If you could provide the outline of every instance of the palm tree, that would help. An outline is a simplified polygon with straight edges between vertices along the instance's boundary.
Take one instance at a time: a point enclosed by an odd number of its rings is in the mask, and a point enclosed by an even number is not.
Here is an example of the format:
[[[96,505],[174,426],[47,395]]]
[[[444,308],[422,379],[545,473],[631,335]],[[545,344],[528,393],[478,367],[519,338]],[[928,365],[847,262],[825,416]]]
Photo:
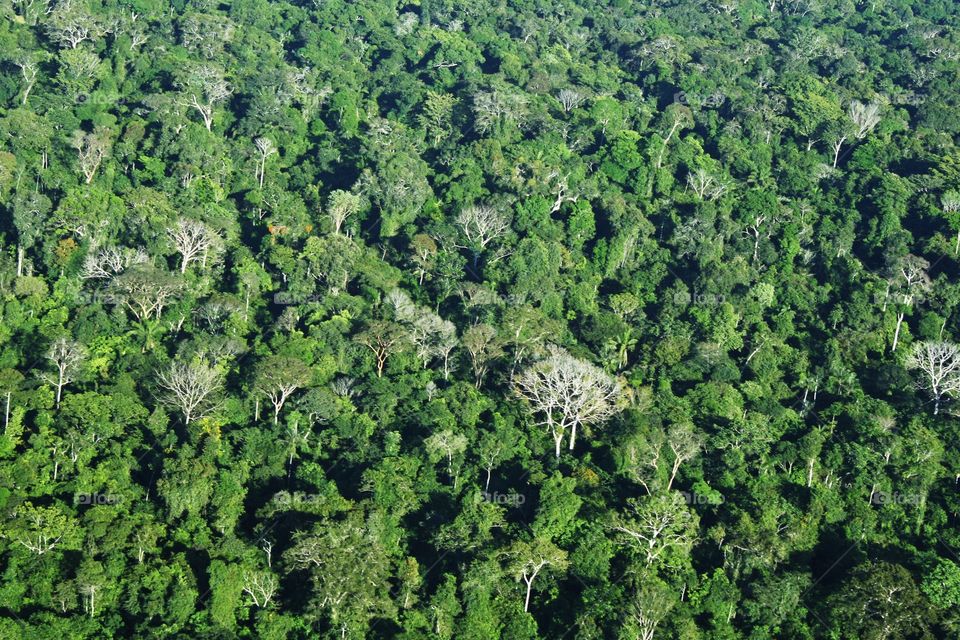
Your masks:
[[[608,339],[605,346],[607,351],[610,355],[608,366],[612,365],[612,368],[618,371],[623,369],[628,365],[629,355],[630,351],[637,346],[637,339],[633,337],[633,329],[628,327],[620,335],[615,338]]]
[[[125,334],[141,344],[141,353],[152,352],[159,346],[159,342],[161,335],[162,326],[160,322],[154,319],[147,318],[134,323],[132,328]]]

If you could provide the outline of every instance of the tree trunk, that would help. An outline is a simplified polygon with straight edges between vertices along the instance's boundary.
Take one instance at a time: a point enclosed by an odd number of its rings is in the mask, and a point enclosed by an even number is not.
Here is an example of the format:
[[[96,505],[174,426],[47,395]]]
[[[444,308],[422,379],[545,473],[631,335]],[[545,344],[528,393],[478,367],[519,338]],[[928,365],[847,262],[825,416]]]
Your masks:
[[[680,467],[682,462],[681,458],[677,457],[674,462],[671,473],[666,490],[670,491],[673,482]]]
[[[899,337],[900,332],[905,313],[901,312],[898,316],[894,339],[892,347],[892,352],[896,351],[898,345]]]

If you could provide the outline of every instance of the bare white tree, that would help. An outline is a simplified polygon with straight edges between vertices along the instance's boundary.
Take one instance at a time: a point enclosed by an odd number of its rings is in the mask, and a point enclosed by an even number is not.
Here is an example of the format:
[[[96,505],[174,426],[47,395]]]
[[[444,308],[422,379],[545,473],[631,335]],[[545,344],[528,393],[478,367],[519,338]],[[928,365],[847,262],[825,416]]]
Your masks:
[[[185,273],[190,263],[199,260],[204,266],[210,253],[220,246],[220,236],[212,229],[202,222],[181,217],[177,222],[175,227],[167,229],[167,235],[181,256],[180,273]]]
[[[265,173],[265,166],[267,158],[277,152],[276,147],[270,139],[265,137],[258,137],[253,141],[259,154],[256,171],[256,178],[260,189],[263,188]]]
[[[275,596],[279,587],[279,582],[274,574],[268,571],[249,571],[244,573],[242,589],[251,599],[254,605],[260,608],[265,608]]]
[[[931,395],[934,400],[934,415],[937,415],[944,397],[952,397],[960,395],[960,346],[951,343],[924,341],[915,344],[906,361],[907,369],[918,370],[924,374],[917,383],[918,388],[922,389]]]
[[[470,206],[462,210],[457,218],[457,223],[468,242],[472,245],[482,250],[493,241],[502,236],[510,227],[509,217],[503,212],[492,206],[482,204]]]
[[[890,284],[894,289],[894,298],[900,306],[897,313],[897,320],[891,352],[896,351],[902,326],[907,309],[913,305],[917,298],[930,290],[931,286],[931,281],[927,272],[930,264],[923,258],[909,253],[902,259],[894,277]]]
[[[876,103],[865,104],[857,100],[852,100],[849,106],[848,114],[856,129],[853,136],[858,140],[862,140],[873,130],[880,121],[880,105]]]
[[[465,331],[462,340],[462,344],[469,354],[475,378],[475,386],[479,389],[487,372],[491,361],[503,354],[502,343],[498,338],[496,329],[487,324],[479,324],[471,327]]]
[[[636,595],[630,614],[632,620],[636,627],[638,634],[635,640],[654,640],[655,632],[657,627],[675,605],[676,600],[665,586],[653,584],[644,584]]]
[[[175,361],[167,369],[157,373],[159,386],[164,392],[160,398],[161,402],[180,411],[183,415],[185,424],[189,425],[191,421],[202,418],[216,409],[219,404],[216,396],[222,386],[222,376],[219,371],[203,362],[194,362],[188,363]]]
[[[838,134],[833,140],[831,144],[834,154],[832,166],[836,168],[839,160],[839,156],[843,145],[847,138],[846,134]]]
[[[225,46],[231,42],[236,31],[235,25],[225,16],[192,12],[185,15],[179,22],[179,30],[181,38],[181,42],[185,48],[198,53],[208,59],[213,59],[223,52]]]
[[[233,93],[222,72],[212,66],[205,65],[195,68],[183,85],[185,94],[183,104],[196,110],[201,116],[208,131],[212,129],[213,113],[214,106],[228,98]]]
[[[108,130],[99,128],[90,134],[79,130],[75,131],[71,140],[71,144],[78,152],[78,166],[85,179],[86,185],[91,183],[103,161],[110,152],[111,144]]]
[[[80,272],[81,279],[108,279],[121,273],[132,265],[143,264],[149,261],[149,256],[143,248],[133,250],[120,247],[109,247],[89,252],[86,256]]]
[[[728,185],[722,182],[709,172],[701,167],[695,171],[687,175],[687,185],[701,199],[715,200],[723,195],[728,189]]]
[[[539,424],[546,426],[554,439],[556,457],[560,456],[562,442],[568,430],[570,434],[569,449],[574,449],[577,426],[603,422],[619,411],[620,386],[614,378],[592,364],[575,358],[561,348],[551,347],[548,357],[532,365],[519,376],[516,384],[517,392],[529,402],[532,410],[541,416]]]
[[[41,378],[56,387],[56,405],[59,409],[62,396],[62,391],[65,386],[73,381],[87,355],[86,349],[79,343],[64,337],[60,337],[53,342],[47,352],[46,357],[52,364],[55,372],[41,374]]]
[[[51,39],[62,47],[75,49],[84,41],[95,41],[110,32],[108,26],[100,21],[83,7],[82,3],[71,0],[60,0],[49,14],[46,25],[46,29]]]
[[[586,98],[582,93],[576,90],[566,88],[559,91],[558,96],[558,100],[563,108],[564,112],[568,113],[582,104]]]
[[[487,92],[480,92],[474,95],[473,100],[474,118],[474,127],[482,134],[486,134],[499,124],[512,125],[520,128],[523,124],[526,113],[527,98],[519,93],[497,90]]]
[[[445,459],[448,475],[453,481],[454,490],[458,484],[458,477],[454,469],[454,457],[465,452],[469,441],[466,436],[451,429],[444,429],[434,433],[423,441],[431,460]]]
[[[626,539],[640,550],[648,565],[661,560],[673,549],[689,549],[695,538],[697,518],[686,506],[681,494],[675,492],[666,494],[647,496],[641,499],[629,501],[631,514],[618,518],[612,529],[625,535]]]
[[[667,442],[674,458],[669,479],[665,490],[669,491],[682,464],[696,457],[702,445],[702,440],[691,424],[682,424],[671,427],[667,434]]]

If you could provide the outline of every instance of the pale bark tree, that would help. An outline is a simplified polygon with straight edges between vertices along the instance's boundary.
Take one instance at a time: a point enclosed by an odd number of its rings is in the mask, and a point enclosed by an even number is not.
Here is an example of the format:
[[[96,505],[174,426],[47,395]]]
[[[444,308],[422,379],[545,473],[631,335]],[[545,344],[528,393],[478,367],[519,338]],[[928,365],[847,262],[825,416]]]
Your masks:
[[[659,150],[653,173],[655,175],[662,168],[662,164],[665,153],[673,137],[682,127],[689,126],[692,122],[692,114],[688,108],[678,105],[671,105],[667,114],[666,121],[669,127]],[[653,176],[649,182],[650,187],[649,191],[652,192],[653,180]]]
[[[928,393],[934,399],[934,415],[938,414],[944,397],[955,397],[960,395],[960,346],[951,343],[924,341],[914,345],[906,361],[906,365],[908,369],[920,371],[923,375],[917,382],[917,386]]]
[[[702,167],[687,175],[687,185],[701,199],[715,200],[723,195],[728,189],[727,185],[722,182]]]
[[[483,250],[492,242],[505,234],[510,229],[510,221],[508,216],[497,208],[482,204],[467,207],[461,211],[456,220],[464,236],[470,245],[476,249]]]
[[[326,612],[333,628],[341,638],[365,636],[358,628],[377,613],[386,615],[393,605],[389,595],[389,583],[392,567],[389,555],[380,543],[378,537],[370,532],[358,516],[340,522],[327,522],[317,525],[311,534],[299,532],[294,535],[294,544],[284,555],[292,570],[308,570],[312,578],[313,604]],[[352,636],[347,633],[351,626],[354,632]]]
[[[88,41],[93,42],[105,36],[110,30],[107,25],[86,10],[81,3],[73,0],[60,0],[49,14],[46,26],[46,30],[52,40],[62,47],[75,49],[83,42]]]
[[[438,145],[452,134],[453,130],[452,121],[453,109],[457,102],[456,98],[451,94],[428,91],[423,107],[423,111],[419,119],[421,123],[433,139],[433,147]]]
[[[839,160],[839,156],[843,145],[847,138],[846,134],[841,134],[836,136],[831,144],[834,153],[832,167],[836,168]]]
[[[433,434],[423,441],[432,461],[442,458],[446,461],[447,474],[453,481],[455,491],[458,484],[458,477],[454,469],[454,457],[464,453],[467,447],[468,441],[465,435],[455,432],[451,429],[445,429]]]
[[[152,267],[148,264],[132,266],[111,279],[109,287],[112,294],[141,322],[150,317],[159,319],[163,310],[178,294],[183,286],[182,281],[165,272]]]
[[[426,276],[433,268],[439,249],[435,241],[429,235],[423,234],[417,234],[412,240],[410,244],[411,260],[415,266],[418,279],[418,284],[422,285]]]
[[[450,367],[450,357],[453,350],[459,343],[456,333],[456,327],[451,321],[442,319],[433,335],[432,345],[434,354],[443,362],[443,372],[445,381],[449,379]]]
[[[960,213],[960,192],[954,191],[948,191],[943,194],[941,198],[941,208],[945,215],[956,216]],[[955,256],[960,255],[960,224],[957,224],[957,232],[955,248]],[[954,220],[960,220],[960,217],[955,217]]]
[[[196,68],[192,71],[182,86],[184,91],[183,104],[197,111],[203,120],[205,126],[208,131],[212,130],[213,110],[217,104],[227,99],[233,93],[222,72],[212,66],[204,65]]]
[[[555,335],[558,330],[554,322],[544,316],[542,312],[525,303],[509,305],[504,311],[503,318],[503,330],[505,342],[512,348],[512,358],[510,376],[512,380],[518,368],[531,357],[539,354],[545,341],[550,335]]]
[[[284,439],[284,443],[288,452],[288,467],[292,466],[293,461],[297,457],[298,449],[308,446],[311,434],[309,430],[304,429],[300,426],[299,421],[295,421],[289,425]]]
[[[33,60],[25,57],[18,60],[15,64],[20,69],[23,80],[23,95],[21,101],[22,106],[26,106],[30,93],[35,85],[39,70],[37,63]]]
[[[563,108],[564,112],[568,113],[579,106],[585,101],[586,97],[583,93],[573,89],[564,88],[558,92],[558,100]]]
[[[91,250],[85,257],[80,273],[81,279],[108,279],[118,275],[133,265],[144,264],[149,261],[149,257],[144,249],[140,248],[133,250],[120,247],[109,247],[103,249]]]
[[[53,342],[47,352],[46,357],[53,366],[55,372],[41,374],[42,379],[56,387],[56,407],[59,408],[61,401],[63,388],[74,380],[87,356],[87,351],[81,344],[65,337],[60,337]]]
[[[268,571],[246,571],[243,576],[242,591],[248,595],[255,606],[259,608],[264,608],[268,606],[275,596],[279,588],[279,582],[275,575]]]
[[[629,500],[630,515],[618,517],[612,529],[624,535],[628,542],[639,550],[647,565],[663,562],[670,565],[671,555],[683,556],[688,552],[694,541],[697,527],[697,518],[686,506],[682,495],[678,493],[670,493]]]
[[[333,225],[334,233],[339,234],[343,225],[348,218],[356,214],[360,211],[362,198],[359,194],[355,194],[351,192],[342,190],[335,190],[329,195],[327,206],[327,213],[330,218]]]
[[[184,418],[184,422],[187,426],[193,421],[207,416],[219,406],[218,394],[223,384],[222,374],[214,368],[202,362],[180,362],[174,361],[168,368],[157,373],[159,387],[163,392],[160,397],[162,403],[180,411]]]
[[[0,536],[19,544],[38,556],[46,554],[67,543],[73,542],[79,532],[76,521],[62,509],[56,506],[34,506],[30,501],[17,505],[12,512],[12,518],[8,518],[0,530]]]
[[[620,410],[621,387],[616,380],[594,365],[575,358],[562,349],[552,347],[548,357],[532,365],[520,375],[516,383],[517,392],[528,401],[533,412],[541,416],[539,424],[547,427],[554,439],[556,457],[560,456],[562,441],[569,430],[569,449],[573,451],[578,426],[602,423]]]
[[[520,541],[514,544],[506,554],[510,561],[509,570],[514,575],[516,580],[524,582],[525,588],[524,611],[528,613],[534,583],[538,576],[547,571],[561,572],[566,570],[568,564],[567,553],[549,540],[540,537],[536,537],[529,542]]]
[[[666,585],[656,579],[655,581],[645,581],[634,598],[630,612],[630,617],[636,629],[636,640],[654,640],[656,628],[673,608],[676,604],[676,598]]]
[[[894,337],[891,351],[895,352],[898,346],[900,333],[906,312],[911,308],[918,298],[928,292],[931,287],[931,281],[927,271],[930,264],[923,258],[909,253],[902,259],[890,284],[893,289],[895,302],[899,305]]]
[[[667,434],[667,443],[674,457],[668,482],[665,489],[669,491],[682,464],[696,457],[702,446],[702,439],[695,431],[692,424],[679,424],[671,427]]]
[[[96,613],[96,594],[102,587],[102,585],[88,582],[80,586],[80,593],[85,596],[84,608],[90,617],[95,617]]]
[[[231,42],[236,31],[235,25],[224,15],[213,15],[191,12],[184,16],[178,25],[182,44],[185,48],[198,53],[208,59],[214,59],[223,52],[225,46]]]
[[[495,329],[491,326],[486,324],[479,324],[471,327],[465,331],[462,340],[462,344],[469,354],[474,375],[476,388],[480,388],[489,368],[490,362],[503,354],[502,348]]]
[[[520,93],[497,90],[487,92],[479,92],[473,96],[474,126],[480,134],[487,134],[499,125],[522,127],[526,116],[527,98]]]
[[[177,251],[181,255],[180,270],[181,274],[185,273],[191,262],[199,261],[205,266],[210,253],[221,246],[221,239],[218,233],[203,222],[186,218],[180,218],[175,226],[166,230],[167,236],[174,245]]]
[[[279,423],[279,415],[285,403],[292,394],[309,383],[312,377],[312,372],[310,368],[297,358],[286,356],[273,356],[268,358],[260,365],[255,384],[256,390],[269,398],[274,410],[274,425]]]
[[[418,316],[410,323],[410,339],[414,346],[418,356],[421,360],[425,369],[433,358],[439,358],[443,362],[444,380],[448,379],[449,373],[449,358],[452,351],[458,344],[455,325],[451,322],[425,310],[418,310]]]
[[[381,377],[387,360],[390,355],[400,349],[405,343],[405,336],[398,326],[389,322],[377,321],[372,323],[356,337],[357,342],[371,350],[374,355],[376,363],[377,376]]]
[[[858,141],[864,139],[876,126],[880,121],[880,105],[876,103],[865,104],[857,100],[852,100],[849,106],[848,115],[855,127],[854,136]]]
[[[643,486],[649,496],[656,490],[660,490],[658,486],[661,481],[660,466],[662,462],[663,451],[666,446],[666,435],[658,429],[643,437],[638,437],[635,441],[628,444],[625,450],[625,459],[630,475]]]
[[[413,302],[405,291],[398,288],[394,288],[385,295],[385,303],[392,308],[394,318],[400,322],[409,324],[414,322],[419,315],[420,311]]]
[[[579,199],[579,194],[572,192],[569,183],[569,175],[565,175],[561,176],[560,173],[555,171],[547,177],[552,184],[551,192],[554,193],[554,201],[551,207],[550,213],[553,214],[559,211],[564,203],[569,202],[577,202]]]
[[[99,167],[109,154],[111,147],[111,142],[109,136],[109,131],[103,128],[99,128],[91,133],[80,131],[75,131],[71,139],[71,145],[78,151],[78,167],[85,179],[85,184],[90,184],[93,180]]]
[[[263,137],[257,137],[254,141],[255,146],[259,155],[256,170],[256,178],[258,182],[258,187],[262,190],[264,182],[266,161],[268,157],[278,152],[274,144],[269,138]]]
[[[17,9],[17,13],[23,20],[25,24],[33,26],[37,24],[38,19],[42,16],[50,14],[53,8],[51,5],[51,0],[14,0],[13,4]]]
[[[761,238],[768,237],[773,234],[770,230],[771,218],[769,214],[764,213],[753,216],[747,224],[745,228],[744,234],[748,236],[753,244],[752,262],[757,262],[759,255],[758,255]]]

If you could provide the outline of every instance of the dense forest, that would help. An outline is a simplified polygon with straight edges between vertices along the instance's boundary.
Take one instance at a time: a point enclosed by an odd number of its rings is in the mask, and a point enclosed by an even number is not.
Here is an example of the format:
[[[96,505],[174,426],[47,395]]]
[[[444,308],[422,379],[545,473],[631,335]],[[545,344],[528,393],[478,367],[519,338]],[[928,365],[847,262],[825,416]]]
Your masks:
[[[956,639],[960,625],[960,6],[942,0],[1,0],[0,30],[0,639],[35,640],[104,638],[510,640]]]

